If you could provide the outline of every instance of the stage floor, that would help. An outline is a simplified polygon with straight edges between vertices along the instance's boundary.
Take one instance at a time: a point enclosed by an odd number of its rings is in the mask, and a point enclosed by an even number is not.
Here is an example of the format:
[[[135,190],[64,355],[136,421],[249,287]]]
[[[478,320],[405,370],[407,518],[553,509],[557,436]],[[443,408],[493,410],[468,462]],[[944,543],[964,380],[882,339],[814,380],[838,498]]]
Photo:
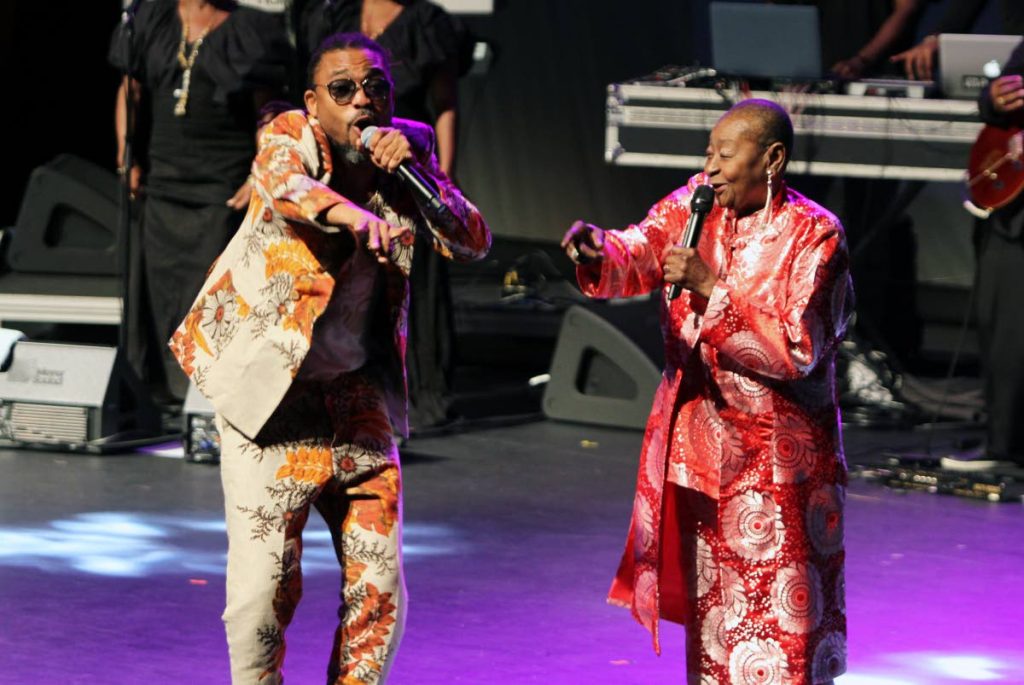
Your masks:
[[[678,626],[663,623],[663,657],[653,655],[649,636],[622,610],[603,601],[622,551],[630,511],[640,433],[541,421],[411,441],[403,449],[405,488],[405,559],[410,602],[406,633],[390,682],[400,685],[495,684],[623,685],[683,682],[683,632]],[[229,680],[221,621],[225,543],[217,467],[143,454],[102,457],[0,450],[0,682],[21,685],[178,683],[222,685]],[[1024,600],[1024,506],[892,490],[861,480],[850,482],[847,520],[849,671],[839,684],[926,685],[969,682],[1024,683],[1024,648],[1019,619]],[[300,685],[323,682],[335,621],[338,578],[326,530],[315,515],[306,534],[304,598],[288,635],[287,680]],[[846,440],[850,461],[871,460],[884,450],[923,444],[919,433],[849,429]]]

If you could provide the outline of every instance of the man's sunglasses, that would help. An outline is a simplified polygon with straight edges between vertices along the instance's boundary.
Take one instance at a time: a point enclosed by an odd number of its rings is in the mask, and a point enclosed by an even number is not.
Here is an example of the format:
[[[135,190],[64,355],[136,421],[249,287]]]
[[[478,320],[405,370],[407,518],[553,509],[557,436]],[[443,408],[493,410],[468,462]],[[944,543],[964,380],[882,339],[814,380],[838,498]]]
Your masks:
[[[392,83],[382,76],[370,76],[357,84],[353,79],[338,79],[326,84],[314,84],[315,87],[321,87],[326,89],[333,100],[339,105],[347,105],[352,101],[360,87],[368,98],[378,102],[386,100],[392,91]]]

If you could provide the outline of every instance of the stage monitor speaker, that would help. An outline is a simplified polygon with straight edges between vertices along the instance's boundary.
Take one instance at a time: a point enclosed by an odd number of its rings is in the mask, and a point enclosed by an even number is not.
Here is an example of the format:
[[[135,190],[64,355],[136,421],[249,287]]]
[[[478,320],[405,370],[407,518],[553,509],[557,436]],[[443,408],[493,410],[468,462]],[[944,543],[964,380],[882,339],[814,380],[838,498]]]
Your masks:
[[[194,384],[189,384],[183,408],[183,412],[185,443],[185,460],[200,463],[219,463],[220,457],[220,436],[214,418],[214,409],[207,398],[198,390]]]
[[[650,411],[652,398],[661,378],[661,373],[646,354],[629,338],[603,318],[579,306],[573,306],[566,311],[558,337],[542,405],[545,415],[553,419],[624,428],[643,429]]]
[[[144,391],[135,382],[114,347],[21,341],[14,345],[10,364],[6,372],[0,373],[0,445],[99,453],[116,451],[145,437],[160,434],[159,414]]]
[[[16,272],[33,273],[116,276],[120,274],[118,236],[118,220],[119,184],[115,174],[84,159],[71,155],[60,155],[50,162],[33,170],[24,193],[9,249],[8,266]]]

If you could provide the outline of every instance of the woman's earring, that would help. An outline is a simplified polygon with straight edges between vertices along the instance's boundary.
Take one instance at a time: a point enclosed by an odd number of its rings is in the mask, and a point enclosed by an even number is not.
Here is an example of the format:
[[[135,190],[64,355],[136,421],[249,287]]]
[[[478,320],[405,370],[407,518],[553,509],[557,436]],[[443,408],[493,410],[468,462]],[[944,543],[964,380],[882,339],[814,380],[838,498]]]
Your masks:
[[[771,221],[772,204],[774,179],[773,178],[773,172],[770,168],[767,173],[767,188],[766,199],[764,207],[764,223],[766,224]]]

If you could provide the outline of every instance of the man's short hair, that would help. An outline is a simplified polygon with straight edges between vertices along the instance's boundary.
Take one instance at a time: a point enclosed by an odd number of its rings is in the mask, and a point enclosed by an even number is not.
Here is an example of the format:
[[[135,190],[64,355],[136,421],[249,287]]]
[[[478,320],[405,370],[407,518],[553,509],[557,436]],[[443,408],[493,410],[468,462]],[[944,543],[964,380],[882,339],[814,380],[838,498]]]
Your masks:
[[[310,59],[307,71],[307,87],[313,88],[315,79],[315,73],[324,55],[330,51],[349,49],[358,49],[373,52],[379,55],[386,66],[390,78],[390,57],[386,48],[363,34],[356,32],[341,32],[330,35],[322,41],[312,55]]]
[[[784,108],[773,101],[753,98],[741,101],[728,110],[726,116],[739,115],[747,117],[756,123],[759,133],[757,142],[763,149],[776,142],[782,143],[786,152],[787,161],[791,156],[794,142],[794,132],[791,120]]]

